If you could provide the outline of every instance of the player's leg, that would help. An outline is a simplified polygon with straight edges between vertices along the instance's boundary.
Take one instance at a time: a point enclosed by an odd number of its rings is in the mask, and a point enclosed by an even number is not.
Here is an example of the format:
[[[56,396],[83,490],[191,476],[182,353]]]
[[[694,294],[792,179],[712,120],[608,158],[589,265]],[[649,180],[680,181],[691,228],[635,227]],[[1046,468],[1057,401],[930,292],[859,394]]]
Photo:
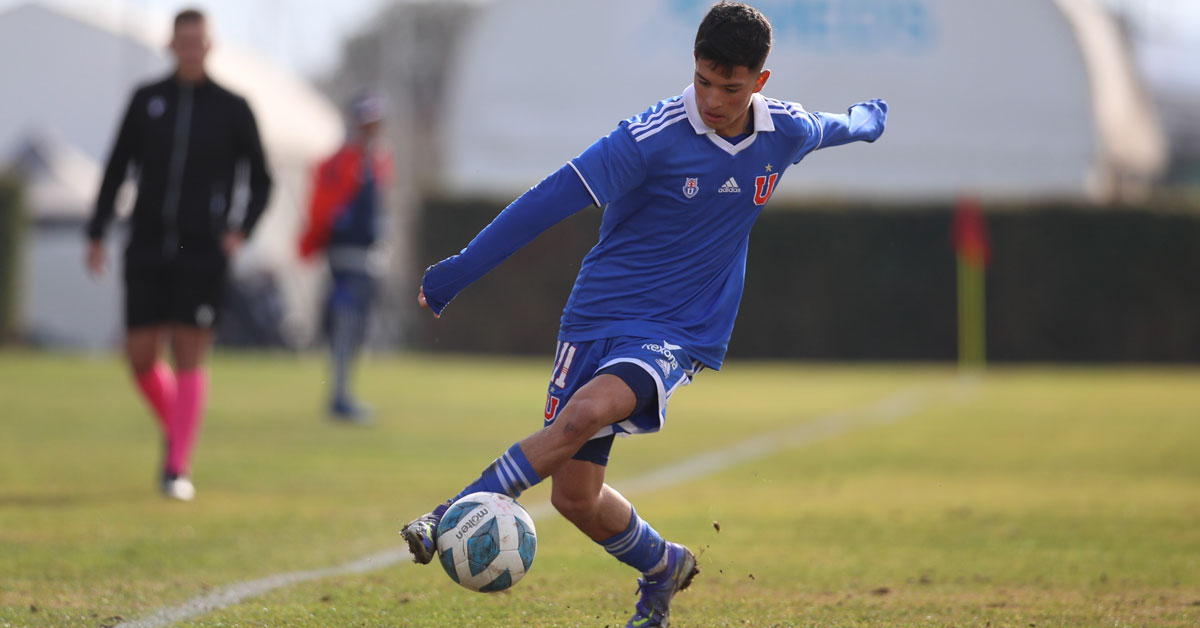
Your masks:
[[[225,260],[214,256],[210,259],[184,259],[172,274],[170,292],[172,298],[170,316],[171,349],[176,371],[177,401],[171,424],[172,433],[164,475],[163,490],[170,497],[187,501],[193,498],[195,492],[190,479],[193,453],[209,396],[209,377],[206,363],[213,339],[213,331],[225,294]]]
[[[524,491],[556,473],[598,431],[628,416],[636,406],[636,396],[620,378],[610,375],[599,375],[589,381],[572,396],[555,421],[548,426],[531,434],[511,447],[499,458],[486,468],[479,478],[465,488],[451,500],[473,492],[484,491],[503,493],[515,498]]]
[[[606,468],[593,462],[574,458],[565,463],[553,477],[552,484],[551,503],[560,514],[591,539],[599,543],[618,535],[627,528],[633,511],[632,505],[618,492],[604,482]],[[611,443],[611,436],[605,438]]]
[[[553,474],[599,430],[628,416],[635,406],[637,398],[621,379],[610,375],[602,375],[594,378],[576,392],[551,425],[532,434],[512,446],[483,471],[479,477],[452,498],[429,513],[409,523],[401,532],[407,542],[416,562],[425,564],[431,561],[435,552],[434,538],[436,527],[447,505],[462,496],[479,491],[502,493],[514,498]]]
[[[162,483],[173,435],[172,425],[177,403],[177,380],[175,372],[162,356],[167,337],[170,305],[170,288],[162,264],[156,259],[131,250],[126,252],[123,267],[125,328],[125,354],[138,389],[153,411],[161,429],[163,440],[163,450],[158,479]]]
[[[166,325],[169,318],[169,292],[165,290],[163,272],[159,264],[131,259],[128,253],[123,263],[125,334],[125,356],[139,390],[153,411],[163,431],[164,439],[169,438],[170,419],[174,411],[176,382],[173,370],[161,357],[167,331]]]
[[[170,442],[164,478],[164,490],[170,496],[185,500],[191,499],[194,494],[190,479],[192,457],[208,399],[209,383],[206,359],[214,335],[210,329],[176,324],[171,327],[171,348],[177,372],[177,405],[172,420],[173,437]]]
[[[558,512],[570,521],[581,531],[620,561],[633,567],[643,574],[655,574],[663,569],[668,561],[667,544],[658,532],[639,516],[629,501],[612,487],[604,483],[605,467],[594,462],[574,458],[565,463],[553,477],[552,502]]]
[[[125,355],[138,388],[152,410],[159,424],[165,439],[169,437],[169,428],[176,401],[176,378],[173,369],[160,357],[167,330],[162,326],[142,326],[127,330],[125,340]]]
[[[639,516],[633,506],[617,491],[603,482],[605,467],[585,460],[573,459],[562,466],[553,477],[552,503],[561,514],[618,560],[637,569],[642,574],[638,581],[639,599],[635,606],[635,612],[626,626],[638,628],[667,625],[671,602],[675,594],[687,588],[699,570],[695,556],[685,546],[665,541],[658,532]]]
[[[372,278],[364,272],[349,272],[333,270],[328,309],[329,344],[333,385],[329,411],[334,419],[358,423],[368,423],[369,410],[355,400],[350,389],[355,362],[365,337],[367,317],[371,302]]]
[[[642,576],[638,581],[639,599],[628,627],[667,626],[671,600],[677,592],[687,588],[699,570],[694,555],[683,545],[667,542],[650,524],[640,517],[632,505],[616,490],[603,482],[613,435],[590,439],[553,477],[552,503],[561,514],[618,560],[638,570]],[[636,407],[624,420],[643,425],[661,423],[658,390],[663,383],[641,360],[615,362],[598,373],[617,377],[626,383],[637,399]],[[663,386],[665,391],[674,386]]]
[[[637,396],[621,378],[607,374],[600,374],[593,378],[572,395],[554,422],[547,427],[528,436],[517,444],[527,459],[539,478],[550,477],[600,430],[628,417],[637,406]]]

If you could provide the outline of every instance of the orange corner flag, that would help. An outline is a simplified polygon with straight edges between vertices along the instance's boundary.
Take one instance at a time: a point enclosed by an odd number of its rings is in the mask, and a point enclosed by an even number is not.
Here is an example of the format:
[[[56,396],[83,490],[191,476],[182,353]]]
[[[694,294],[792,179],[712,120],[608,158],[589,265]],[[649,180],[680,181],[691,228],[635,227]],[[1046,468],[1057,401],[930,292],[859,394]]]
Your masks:
[[[966,263],[977,268],[984,268],[989,264],[991,257],[991,248],[988,235],[986,221],[981,206],[975,199],[963,198],[957,205],[954,214],[952,230],[952,241],[958,257]]]

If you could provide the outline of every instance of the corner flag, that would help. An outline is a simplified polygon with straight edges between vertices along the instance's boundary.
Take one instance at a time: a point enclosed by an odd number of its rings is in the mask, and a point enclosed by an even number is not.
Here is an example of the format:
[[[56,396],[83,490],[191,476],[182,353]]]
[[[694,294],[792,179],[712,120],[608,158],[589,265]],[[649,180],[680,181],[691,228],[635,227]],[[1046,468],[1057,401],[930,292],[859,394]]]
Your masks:
[[[958,340],[960,368],[982,368],[986,362],[986,322],[985,269],[991,258],[991,250],[984,213],[976,199],[962,198],[955,207],[952,229],[952,240],[958,261]]]

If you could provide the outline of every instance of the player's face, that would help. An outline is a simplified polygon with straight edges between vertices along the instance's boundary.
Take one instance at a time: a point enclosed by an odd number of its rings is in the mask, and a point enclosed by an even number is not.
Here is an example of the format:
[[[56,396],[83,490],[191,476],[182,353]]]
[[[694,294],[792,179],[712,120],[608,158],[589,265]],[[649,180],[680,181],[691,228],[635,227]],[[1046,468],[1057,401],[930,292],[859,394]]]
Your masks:
[[[210,44],[205,21],[186,21],[180,24],[175,30],[170,48],[176,59],[178,72],[184,78],[188,80],[198,80],[204,76],[205,60],[210,48]]]
[[[717,131],[719,135],[729,137],[744,133],[749,117],[751,96],[762,89],[770,75],[769,69],[756,72],[744,66],[735,66],[731,69],[721,68],[706,60],[697,58],[695,65],[694,87],[699,113],[706,124]]]

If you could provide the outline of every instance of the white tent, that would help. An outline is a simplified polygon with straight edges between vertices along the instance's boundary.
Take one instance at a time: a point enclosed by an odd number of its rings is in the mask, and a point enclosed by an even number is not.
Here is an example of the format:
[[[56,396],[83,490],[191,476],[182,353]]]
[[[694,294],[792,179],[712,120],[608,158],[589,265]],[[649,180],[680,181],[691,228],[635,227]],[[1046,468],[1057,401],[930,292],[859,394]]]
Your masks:
[[[1005,2],[965,2],[961,0],[759,0],[754,2],[773,22],[777,42],[766,64],[773,72],[764,94],[800,103],[810,110],[840,112],[852,103],[882,96],[891,105],[888,131],[878,144],[853,146],[811,156],[780,184],[775,199],[846,197],[885,201],[945,200],[964,193],[1003,198],[1084,198],[1098,200],[1137,193],[1160,174],[1165,162],[1165,142],[1155,113],[1142,91],[1117,28],[1094,0],[1012,0]],[[561,2],[554,0],[502,0],[482,9],[463,38],[465,45],[452,72],[445,139],[444,188],[465,194],[515,195],[573,157],[624,118],[640,112],[655,101],[678,94],[692,78],[692,39],[710,0],[614,0],[607,2]]]
[[[11,159],[31,149],[53,159],[41,162],[38,177],[30,209],[35,219],[53,217],[59,225],[71,216],[80,221],[91,211],[100,167],[107,155],[134,86],[165,76],[171,67],[166,51],[170,28],[169,21],[151,25],[136,9],[99,2],[87,10],[61,8],[44,4],[27,4],[0,14],[0,84],[5,85],[5,98],[0,99],[0,160]],[[255,236],[237,260],[234,273],[243,278],[268,274],[278,278],[291,329],[301,334],[313,327],[309,308],[319,275],[299,270],[293,246],[302,221],[312,165],[339,145],[345,132],[338,109],[306,82],[247,50],[220,42],[218,29],[208,68],[215,80],[246,97],[256,116],[275,183],[271,202]],[[59,227],[55,236],[36,236],[25,269],[25,290],[38,298],[26,298],[25,323],[44,336],[72,344],[103,346],[119,335],[119,292],[108,277],[105,290],[95,290],[82,270],[82,230],[65,235]],[[87,303],[74,303],[80,293],[96,297]],[[71,312],[79,313],[64,322],[49,322]],[[70,181],[61,180],[70,162]],[[54,196],[53,208],[41,201]],[[63,187],[51,191],[56,180]]]
[[[1181,160],[1200,165],[1200,62],[1200,34],[1194,39],[1156,42],[1145,45],[1140,49],[1143,64],[1150,79],[1154,85],[1156,102],[1161,112],[1163,123],[1172,142],[1172,153]]]
[[[22,175],[22,196],[35,221],[64,221],[79,222],[81,211],[85,211],[93,204],[102,176],[99,164],[75,146],[67,142],[53,129],[34,130],[18,148],[12,161],[13,168]]]

